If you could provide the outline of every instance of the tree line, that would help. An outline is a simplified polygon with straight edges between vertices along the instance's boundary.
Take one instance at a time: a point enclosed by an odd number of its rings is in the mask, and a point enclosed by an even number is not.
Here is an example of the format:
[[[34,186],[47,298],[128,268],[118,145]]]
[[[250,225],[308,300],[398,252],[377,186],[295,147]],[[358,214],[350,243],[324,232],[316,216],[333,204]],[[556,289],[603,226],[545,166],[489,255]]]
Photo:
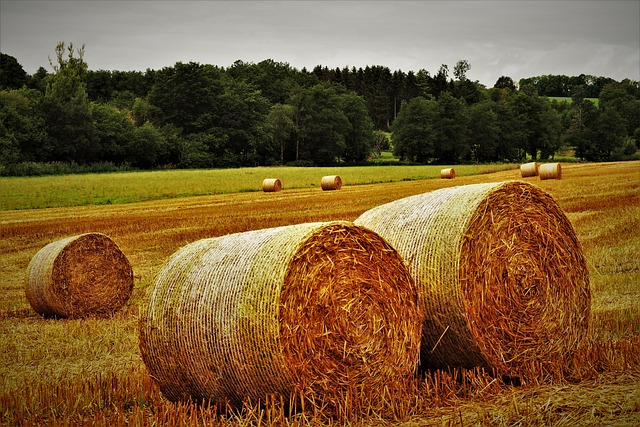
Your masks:
[[[128,165],[134,168],[178,167],[190,168],[271,165],[310,165],[363,164],[371,156],[390,149],[404,161],[414,163],[444,163],[518,161],[527,157],[549,159],[562,147],[575,147],[576,156],[586,160],[608,160],[633,157],[640,139],[640,88],[637,82],[582,76],[571,78],[547,76],[521,80],[518,85],[505,75],[490,89],[465,77],[471,66],[465,59],[457,62],[450,78],[448,65],[442,65],[436,73],[394,71],[382,66],[302,70],[269,59],[255,64],[238,61],[226,68],[191,62],[144,72],[90,70],[84,59],[84,49],[60,42],[56,47],[50,73],[41,67],[32,76],[26,73],[16,58],[0,52],[0,170],[6,173],[27,162]],[[549,101],[548,96],[568,96],[572,97],[572,103]],[[598,98],[597,105],[586,98]],[[391,131],[391,142],[385,135]]]

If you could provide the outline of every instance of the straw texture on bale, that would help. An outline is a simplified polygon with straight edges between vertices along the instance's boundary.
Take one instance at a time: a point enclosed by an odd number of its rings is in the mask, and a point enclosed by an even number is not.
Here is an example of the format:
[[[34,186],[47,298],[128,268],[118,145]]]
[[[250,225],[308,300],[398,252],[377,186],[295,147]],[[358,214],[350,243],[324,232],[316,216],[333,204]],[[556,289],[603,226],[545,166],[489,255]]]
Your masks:
[[[413,276],[422,289],[424,316],[421,363],[425,369],[469,368],[481,367],[500,375],[517,376],[533,362],[547,366],[569,357],[576,348],[586,332],[590,307],[589,277],[584,256],[571,223],[552,197],[537,187],[524,182],[512,182],[477,184],[443,189],[398,200],[365,212],[354,222],[378,233],[389,242],[408,263]]]
[[[539,166],[539,176],[541,180],[556,179],[562,179],[562,169],[560,163],[546,163]]]
[[[538,175],[539,166],[537,162],[528,162],[530,163],[523,164],[520,166],[521,176],[522,177],[533,177]]]
[[[303,224],[251,231],[197,241],[184,247],[171,256],[158,275],[146,309],[142,311],[139,329],[140,347],[143,361],[167,398],[173,401],[199,399],[239,406],[244,400],[259,401],[272,394],[329,400],[353,385],[375,390],[394,380],[411,377],[418,363],[421,321],[417,287],[401,257],[378,234],[346,222]]]
[[[452,168],[445,168],[440,171],[440,175],[442,179],[451,179],[455,178],[455,170]]]
[[[119,310],[130,298],[134,285],[132,268],[126,257],[119,248],[108,236],[98,233],[88,233],[62,239],[51,243],[42,248],[31,260],[27,268],[25,292],[28,301],[36,312],[44,316],[53,316],[67,318],[94,317],[102,317],[110,315]]]
[[[282,184],[280,180],[276,178],[268,178],[263,180],[262,187],[263,192],[277,192],[282,190]]]
[[[324,176],[321,180],[321,186],[322,190],[340,190],[342,186],[342,181],[340,176]]]

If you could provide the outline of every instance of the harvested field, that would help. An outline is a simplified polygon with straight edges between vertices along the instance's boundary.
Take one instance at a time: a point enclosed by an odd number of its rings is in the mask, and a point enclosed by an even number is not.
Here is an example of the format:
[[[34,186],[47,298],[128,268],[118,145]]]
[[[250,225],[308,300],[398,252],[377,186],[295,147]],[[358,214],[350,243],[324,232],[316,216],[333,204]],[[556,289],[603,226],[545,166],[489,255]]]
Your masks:
[[[180,198],[123,205],[0,211],[0,271],[2,276],[0,310],[0,416],[3,424],[21,426],[43,425],[166,426],[216,425],[221,426],[267,425],[335,425],[348,422],[352,425],[419,426],[476,425],[508,426],[569,425],[637,425],[640,414],[640,288],[640,173],[640,162],[586,164],[563,164],[562,180],[536,180],[532,183],[552,195],[570,220],[583,249],[591,281],[591,314],[585,339],[569,362],[569,369],[537,377],[516,387],[473,371],[458,374],[441,372],[421,378],[403,392],[375,390],[379,400],[393,402],[393,413],[382,415],[365,407],[356,408],[345,395],[340,416],[330,421],[322,418],[322,408],[306,408],[306,415],[288,415],[291,408],[277,400],[261,406],[247,405],[241,410],[218,415],[213,407],[171,402],[164,398],[142,362],[137,336],[139,311],[150,292],[153,279],[168,257],[182,247],[198,240],[234,233],[313,221],[354,220],[368,209],[400,198],[452,186],[521,179],[519,169],[474,176],[457,176],[455,180],[430,179],[345,187],[340,191],[319,191],[315,188],[268,193],[259,192]],[[30,259],[49,242],[88,232],[99,232],[111,237],[127,256],[134,270],[135,286],[130,299],[119,312],[107,319],[56,320],[43,318],[32,310],[24,293],[24,276]]]

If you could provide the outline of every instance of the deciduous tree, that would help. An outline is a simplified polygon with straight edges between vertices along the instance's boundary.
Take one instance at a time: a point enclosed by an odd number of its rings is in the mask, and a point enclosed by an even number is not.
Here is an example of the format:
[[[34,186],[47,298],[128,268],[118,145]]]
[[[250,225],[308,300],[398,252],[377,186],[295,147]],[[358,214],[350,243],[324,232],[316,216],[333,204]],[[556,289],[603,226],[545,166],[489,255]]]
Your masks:
[[[345,94],[340,96],[342,106],[342,110],[348,121],[350,126],[345,135],[345,147],[343,155],[343,159],[347,162],[355,162],[365,160],[371,152],[374,138],[374,124],[367,112],[366,104],[363,98],[354,94]]]
[[[15,57],[0,52],[0,90],[5,90],[18,89],[27,83],[27,74],[19,63]]]
[[[49,159],[42,159],[68,162],[87,163],[96,161],[98,149],[95,131],[89,110],[89,102],[84,80],[88,65],[84,61],[84,46],[76,50],[72,43],[59,42],[56,47],[56,62],[50,61],[54,72],[52,80],[47,86],[43,102],[43,109],[48,133],[52,140],[54,148]]]
[[[295,130],[294,117],[295,115],[294,106],[285,104],[275,104],[270,109],[267,118],[267,123],[273,147],[277,149],[277,156],[281,165],[285,164],[285,148]],[[265,157],[269,157],[273,150],[265,149]]]
[[[392,127],[392,139],[394,147],[394,155],[400,157],[401,159],[419,163],[426,163],[435,157],[436,136],[432,124],[435,120],[438,113],[438,107],[435,100],[429,100],[423,97],[417,97],[402,105],[399,113]]]

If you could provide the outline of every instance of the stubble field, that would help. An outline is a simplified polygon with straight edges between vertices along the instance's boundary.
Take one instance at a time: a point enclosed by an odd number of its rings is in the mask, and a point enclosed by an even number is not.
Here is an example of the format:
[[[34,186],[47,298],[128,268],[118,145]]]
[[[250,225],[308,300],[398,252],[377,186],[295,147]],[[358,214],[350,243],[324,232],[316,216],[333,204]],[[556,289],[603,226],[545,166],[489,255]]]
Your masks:
[[[563,165],[563,180],[540,181],[537,177],[522,179],[541,187],[556,199],[572,223],[585,252],[591,279],[592,305],[588,337],[573,359],[571,372],[543,377],[516,387],[472,372],[461,374],[457,380],[442,372],[417,379],[406,395],[381,394],[391,410],[384,414],[350,412],[348,403],[341,419],[325,419],[318,411],[288,416],[278,401],[261,408],[249,405],[240,413],[216,414],[211,407],[186,404],[171,404],[163,398],[141,361],[137,338],[137,316],[157,272],[167,257],[184,245],[199,239],[243,231],[312,221],[353,220],[367,209],[399,198],[453,185],[521,179],[517,169],[445,180],[429,179],[361,185],[345,185],[340,191],[324,192],[317,188],[287,189],[278,193],[250,192],[166,199],[128,204],[0,211],[0,359],[0,420],[5,425],[309,425],[336,424],[417,426],[422,425],[640,425],[640,198],[640,162]],[[122,311],[108,319],[60,320],[42,318],[29,307],[24,294],[24,273],[31,258],[41,248],[54,240],[86,232],[101,232],[111,237],[128,257],[134,269],[135,288],[131,299]]]

